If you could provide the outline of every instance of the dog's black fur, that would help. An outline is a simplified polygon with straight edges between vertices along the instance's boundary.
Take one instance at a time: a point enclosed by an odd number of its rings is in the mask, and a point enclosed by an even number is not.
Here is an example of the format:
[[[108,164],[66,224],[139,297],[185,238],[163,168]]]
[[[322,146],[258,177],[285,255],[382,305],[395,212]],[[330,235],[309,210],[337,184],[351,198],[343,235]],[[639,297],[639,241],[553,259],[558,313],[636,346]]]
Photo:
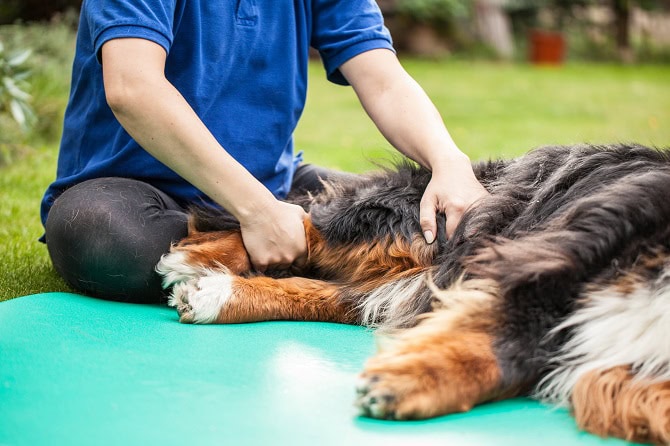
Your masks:
[[[630,276],[649,281],[658,279],[665,265],[641,261],[647,258],[670,258],[670,152],[633,144],[605,145],[545,146],[515,160],[483,162],[474,166],[475,175],[491,195],[466,212],[452,237],[444,237],[444,217],[439,220],[440,231],[434,246],[430,278],[437,289],[447,289],[462,277],[494,279],[500,289],[494,349],[502,373],[503,387],[530,390],[556,366],[555,357],[572,334],[573,327],[553,330],[582,306],[590,291],[614,285]],[[354,246],[389,237],[402,237],[410,244],[422,235],[419,223],[419,202],[430,179],[430,172],[410,163],[401,163],[397,169],[363,176],[345,183],[328,185],[326,192],[313,196],[292,196],[289,201],[302,205],[310,214],[311,222],[328,244],[335,246]],[[195,213],[195,226],[202,231],[240,229],[234,219],[201,210]],[[411,296],[404,296],[414,317],[430,311],[435,289],[426,284]],[[357,308],[366,297],[343,284],[342,298]],[[322,279],[338,280],[316,266],[299,274]],[[374,321],[382,326],[393,321]],[[666,362],[664,373],[670,368]]]
[[[465,214],[452,239],[445,238],[444,217],[438,219],[437,253],[432,278],[437,288],[446,289],[462,274],[462,262],[479,250],[495,243],[518,240],[533,234],[542,234],[537,251],[519,259],[500,257],[487,266],[487,271],[494,271],[506,294],[501,337],[507,341],[498,348],[506,378],[515,383],[533,383],[546,371],[551,358],[569,333],[547,339],[547,333],[575,309],[575,298],[588,283],[613,279],[631,268],[640,254],[654,250],[670,250],[670,152],[633,144],[610,145],[546,146],[511,161],[499,160],[474,164],[475,175],[492,195]],[[289,196],[288,201],[302,205],[310,214],[313,224],[331,245],[353,245],[399,234],[409,240],[421,233],[418,204],[430,179],[430,171],[404,161],[394,169],[362,176],[358,180],[334,185],[335,191],[315,196]],[[239,229],[239,224],[232,218],[222,218],[221,213],[197,211],[196,227],[203,231]],[[555,271],[534,270],[528,262],[549,255],[564,261],[563,268]],[[433,292],[427,286],[415,300],[418,313],[430,311]],[[301,275],[322,277],[318,271],[305,271]]]

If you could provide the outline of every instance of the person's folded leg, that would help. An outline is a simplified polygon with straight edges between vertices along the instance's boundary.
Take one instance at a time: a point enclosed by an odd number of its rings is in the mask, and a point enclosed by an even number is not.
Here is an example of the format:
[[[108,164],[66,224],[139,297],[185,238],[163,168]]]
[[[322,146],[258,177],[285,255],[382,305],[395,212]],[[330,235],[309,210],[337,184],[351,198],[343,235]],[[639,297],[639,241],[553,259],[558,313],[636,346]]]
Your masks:
[[[56,270],[67,283],[80,292],[105,299],[141,303],[160,302],[163,298],[160,278],[155,271],[155,266],[162,255],[168,252],[171,245],[187,235],[187,212],[167,195],[149,184],[135,180],[123,178],[98,178],[81,183],[65,191],[55,202],[50,211],[46,224],[46,242],[52,262]]]

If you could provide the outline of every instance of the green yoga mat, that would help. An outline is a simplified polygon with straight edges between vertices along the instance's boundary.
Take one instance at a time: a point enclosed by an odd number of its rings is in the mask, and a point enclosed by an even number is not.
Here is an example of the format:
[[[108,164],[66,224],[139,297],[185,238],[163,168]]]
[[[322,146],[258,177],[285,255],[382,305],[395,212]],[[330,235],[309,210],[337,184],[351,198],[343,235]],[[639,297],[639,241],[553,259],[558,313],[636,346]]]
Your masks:
[[[324,323],[273,322],[225,326],[195,326],[178,324],[176,312],[166,307],[113,303],[67,293],[51,293],[24,297],[0,303],[0,445],[386,445],[488,445],[505,446],[626,444],[618,440],[606,440],[578,431],[568,413],[523,398],[480,406],[471,412],[418,422],[381,421],[358,417],[353,406],[355,379],[366,358],[374,352],[374,335],[364,328]]]

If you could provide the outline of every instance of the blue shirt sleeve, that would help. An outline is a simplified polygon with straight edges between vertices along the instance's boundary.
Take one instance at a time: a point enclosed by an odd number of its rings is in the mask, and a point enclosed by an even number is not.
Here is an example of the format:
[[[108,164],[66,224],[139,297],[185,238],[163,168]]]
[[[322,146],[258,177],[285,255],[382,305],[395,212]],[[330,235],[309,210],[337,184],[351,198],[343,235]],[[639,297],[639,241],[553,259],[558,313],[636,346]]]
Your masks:
[[[92,45],[100,62],[100,50],[103,44],[110,40],[117,38],[143,38],[154,42],[162,46],[168,53],[172,44],[174,35],[173,30],[173,21],[175,16],[176,0],[125,0],[112,2],[85,2],[82,12],[91,32]]]
[[[383,48],[393,51],[392,40],[388,29],[384,26],[382,14],[374,0],[319,0],[315,2],[313,13],[313,28],[311,40],[311,45],[319,51],[329,80],[339,85],[347,85],[347,82],[338,68],[345,62],[355,56],[369,50]]]

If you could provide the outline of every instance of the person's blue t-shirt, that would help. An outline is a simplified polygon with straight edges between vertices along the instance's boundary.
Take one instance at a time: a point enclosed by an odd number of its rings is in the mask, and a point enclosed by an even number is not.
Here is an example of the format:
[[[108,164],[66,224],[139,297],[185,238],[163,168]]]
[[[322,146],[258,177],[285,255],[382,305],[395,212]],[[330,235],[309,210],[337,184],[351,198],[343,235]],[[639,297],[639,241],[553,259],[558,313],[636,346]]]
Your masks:
[[[209,202],[207,197],[141,148],[121,127],[106,102],[103,86],[100,52],[102,45],[111,39],[129,37],[148,39],[162,46],[167,52],[165,76],[181,93],[223,147],[278,197],[284,197],[289,189],[297,159],[293,152],[292,134],[304,107],[307,84],[307,64],[310,45],[319,51],[329,79],[336,83],[347,84],[337,68],[345,61],[367,50],[378,48],[392,49],[391,39],[375,0],[125,0],[116,2],[85,0],[82,7],[73,72],[71,93],[66,111],[56,179],[46,191],[42,204],[42,222],[46,221],[47,214],[55,199],[68,187],[91,178],[119,176],[138,179],[156,186],[183,204]]]

